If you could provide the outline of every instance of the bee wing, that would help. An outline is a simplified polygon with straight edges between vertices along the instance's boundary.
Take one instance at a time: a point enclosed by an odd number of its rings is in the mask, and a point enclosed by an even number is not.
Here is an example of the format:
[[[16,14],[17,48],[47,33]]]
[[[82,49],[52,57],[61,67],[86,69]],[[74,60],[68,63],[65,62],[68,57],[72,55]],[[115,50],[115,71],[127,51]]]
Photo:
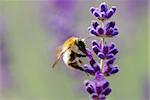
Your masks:
[[[63,49],[62,47],[59,47],[56,52],[56,59],[52,66],[53,69],[55,66],[61,58],[63,55],[70,47],[69,47],[64,50]]]

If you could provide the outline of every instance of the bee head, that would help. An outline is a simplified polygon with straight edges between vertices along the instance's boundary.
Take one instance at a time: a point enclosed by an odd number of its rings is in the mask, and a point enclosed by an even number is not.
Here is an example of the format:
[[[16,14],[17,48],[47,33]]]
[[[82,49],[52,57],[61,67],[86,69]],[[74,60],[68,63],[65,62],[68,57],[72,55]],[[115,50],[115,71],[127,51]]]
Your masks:
[[[84,53],[86,52],[85,43],[84,44],[84,39],[77,39],[75,42],[75,43],[79,49],[80,50]]]

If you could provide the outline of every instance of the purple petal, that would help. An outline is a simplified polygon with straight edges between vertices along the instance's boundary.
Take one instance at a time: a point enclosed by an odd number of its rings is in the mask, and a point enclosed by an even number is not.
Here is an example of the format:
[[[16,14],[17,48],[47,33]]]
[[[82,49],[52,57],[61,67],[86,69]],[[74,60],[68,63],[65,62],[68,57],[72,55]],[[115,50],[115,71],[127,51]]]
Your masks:
[[[109,82],[108,81],[103,84],[103,89],[107,88],[109,86]]]
[[[93,66],[93,68],[95,72],[100,71],[101,71],[100,68],[99,64],[95,63]]]
[[[95,73],[94,69],[89,65],[84,65],[84,71],[92,75],[96,74]]]
[[[99,26],[98,22],[96,21],[92,21],[92,25],[94,29],[98,28],[96,27]]]
[[[90,96],[91,99],[92,97],[92,100],[98,100],[98,98],[99,98],[97,93],[92,93]]]
[[[109,66],[113,64],[116,58],[115,57],[111,59],[110,59],[106,62],[107,64],[107,66]]]
[[[120,33],[118,31],[114,31],[112,34],[112,36],[118,35]]]
[[[106,30],[107,29],[111,28],[109,27],[114,28],[115,24],[115,22],[113,21],[109,22],[108,22],[106,26]]]
[[[118,50],[119,49],[115,48],[108,53],[111,53],[115,55],[118,53]]]
[[[104,45],[103,49],[103,53],[106,54],[108,53],[109,49],[110,48],[106,45]]]
[[[107,56],[106,54],[106,59],[110,59],[114,57],[114,54],[108,54]]]
[[[108,5],[104,2],[100,4],[100,8],[102,13],[103,11],[106,12],[107,12],[108,8]]]
[[[95,93],[93,88],[92,87],[88,85],[86,88],[86,91],[90,94]]]
[[[94,40],[93,39],[92,44],[94,47],[96,44],[97,48],[99,46],[96,40]]]
[[[107,88],[103,93],[105,96],[109,95],[111,92],[111,88]]]
[[[99,72],[96,72],[95,76],[95,80],[100,81],[105,80],[105,79],[102,73],[98,71]]]
[[[98,46],[94,45],[95,46],[92,46],[93,51],[97,54],[101,51],[100,50]]]
[[[113,49],[115,46],[114,42],[113,44],[112,42],[109,47],[111,49]]]
[[[95,83],[93,81],[89,81],[88,85],[86,87],[87,92],[91,94],[94,93],[95,93]]]
[[[95,10],[93,13],[93,14],[95,17],[100,18],[101,16],[99,12]]]
[[[101,12],[100,15],[101,18],[104,19],[107,17],[106,13],[105,12]]]
[[[97,94],[101,94],[102,90],[102,87],[98,86],[96,86],[96,90]]]
[[[105,65],[104,67],[103,74],[106,76],[110,76],[111,75],[110,72],[112,68],[110,68],[110,66]]]
[[[97,29],[98,31],[99,36],[100,35],[104,34],[104,31],[102,27],[98,27]]]
[[[112,36],[113,30],[114,29],[110,28],[106,30],[106,35],[108,36]]]
[[[114,13],[116,12],[116,6],[112,6],[111,9],[113,9]]]
[[[108,20],[114,13],[114,10],[112,9],[111,9],[107,11],[107,16]]]
[[[97,54],[99,58],[104,59],[105,59],[105,55],[101,52],[100,52]]]
[[[95,7],[91,7],[90,10],[90,11],[93,15],[93,12],[97,9]]]
[[[110,73],[113,74],[117,73],[118,71],[119,73],[119,67],[117,66],[115,67],[113,67]]]
[[[90,58],[90,64],[93,68],[94,64],[96,64],[96,62],[93,57],[91,60]]]
[[[93,28],[92,27],[89,31],[90,33],[96,36],[98,36],[98,35],[95,29]]]

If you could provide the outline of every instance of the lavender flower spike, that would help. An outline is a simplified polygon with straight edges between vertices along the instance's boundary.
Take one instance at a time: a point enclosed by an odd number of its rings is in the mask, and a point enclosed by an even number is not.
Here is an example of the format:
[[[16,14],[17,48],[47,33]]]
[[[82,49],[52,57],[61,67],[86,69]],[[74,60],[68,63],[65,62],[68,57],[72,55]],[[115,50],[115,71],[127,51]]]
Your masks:
[[[98,19],[104,21],[102,20],[107,20],[107,19],[111,18],[116,11],[116,7],[114,6],[113,6],[109,9],[108,10],[108,5],[104,2],[102,3],[101,3],[99,8],[91,7],[90,10],[91,14],[97,18]]]
[[[103,74],[102,74],[99,72],[98,71],[93,79],[84,81],[84,84],[86,88],[86,91],[91,95],[89,96],[93,99],[91,100],[106,100],[106,96],[110,94],[111,90],[111,88],[109,86],[109,82],[104,78]]]
[[[118,53],[118,49],[116,47],[114,43],[106,43],[105,39],[107,38],[111,38],[119,34],[118,27],[117,29],[115,21],[108,21],[114,14],[116,12],[116,8],[117,7],[113,6],[109,9],[107,4],[104,2],[100,4],[99,8],[93,7],[90,8],[90,13],[91,11],[92,15],[96,17],[100,22],[95,21],[92,21],[91,25],[88,29],[91,34],[95,36],[100,38],[100,43],[95,40],[92,41],[92,45],[91,47],[92,51],[91,52],[88,48],[87,50],[90,55],[87,55],[88,61],[89,59],[89,64],[85,64],[84,67],[85,72],[93,76],[92,79],[84,81],[85,89],[89,94],[91,99],[94,100],[106,100],[106,97],[111,93],[112,89],[110,88],[110,84],[109,82],[105,77],[111,76],[119,72],[119,68],[118,65],[115,65],[116,55]],[[99,61],[96,61],[93,56],[94,54],[96,55]]]

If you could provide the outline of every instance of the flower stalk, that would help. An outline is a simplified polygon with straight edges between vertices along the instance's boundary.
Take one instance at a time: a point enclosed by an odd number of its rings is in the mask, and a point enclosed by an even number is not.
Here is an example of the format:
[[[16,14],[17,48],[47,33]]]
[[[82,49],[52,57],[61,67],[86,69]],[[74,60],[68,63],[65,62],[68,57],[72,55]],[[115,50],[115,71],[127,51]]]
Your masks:
[[[102,71],[103,73],[104,61],[102,58],[100,61],[101,66],[100,64],[100,68]],[[105,41],[105,37],[101,37],[102,47],[103,49]],[[103,20],[102,23],[102,28],[104,29],[105,24],[105,20]],[[105,31],[104,30],[104,32],[105,32]],[[104,33],[103,32],[103,34],[104,34]]]
[[[104,63],[104,59],[101,59],[100,62],[100,68],[103,72]],[[103,36],[101,39],[102,45],[102,49],[104,46],[105,38]]]
[[[100,38],[100,43],[99,43],[95,40],[92,41],[92,48],[93,52],[89,49],[87,49],[88,53],[87,52],[87,57],[89,60],[89,64],[91,65],[85,64],[84,67],[85,72],[93,76],[93,78],[89,80],[85,80],[84,83],[86,90],[90,95],[90,98],[93,100],[106,100],[106,96],[107,96],[111,93],[112,89],[110,88],[110,84],[108,80],[105,79],[105,77],[111,76],[116,73],[119,72],[119,67],[116,65],[114,65],[116,59],[115,55],[118,53],[118,49],[116,47],[114,43],[111,43],[107,44],[105,40],[107,38],[111,38],[119,34],[118,29],[116,26],[115,21],[108,21],[114,14],[116,12],[116,8],[117,7],[113,6],[109,9],[107,4],[104,2],[100,4],[99,8],[91,7],[90,10],[91,14],[95,17],[100,21],[101,21],[101,24],[98,22],[94,20],[95,21],[92,21],[91,25],[88,29],[91,35],[93,35]],[[100,60],[99,59],[100,64],[95,60],[93,56],[95,54],[97,54],[96,55]],[[93,53],[94,51],[94,54]]]

